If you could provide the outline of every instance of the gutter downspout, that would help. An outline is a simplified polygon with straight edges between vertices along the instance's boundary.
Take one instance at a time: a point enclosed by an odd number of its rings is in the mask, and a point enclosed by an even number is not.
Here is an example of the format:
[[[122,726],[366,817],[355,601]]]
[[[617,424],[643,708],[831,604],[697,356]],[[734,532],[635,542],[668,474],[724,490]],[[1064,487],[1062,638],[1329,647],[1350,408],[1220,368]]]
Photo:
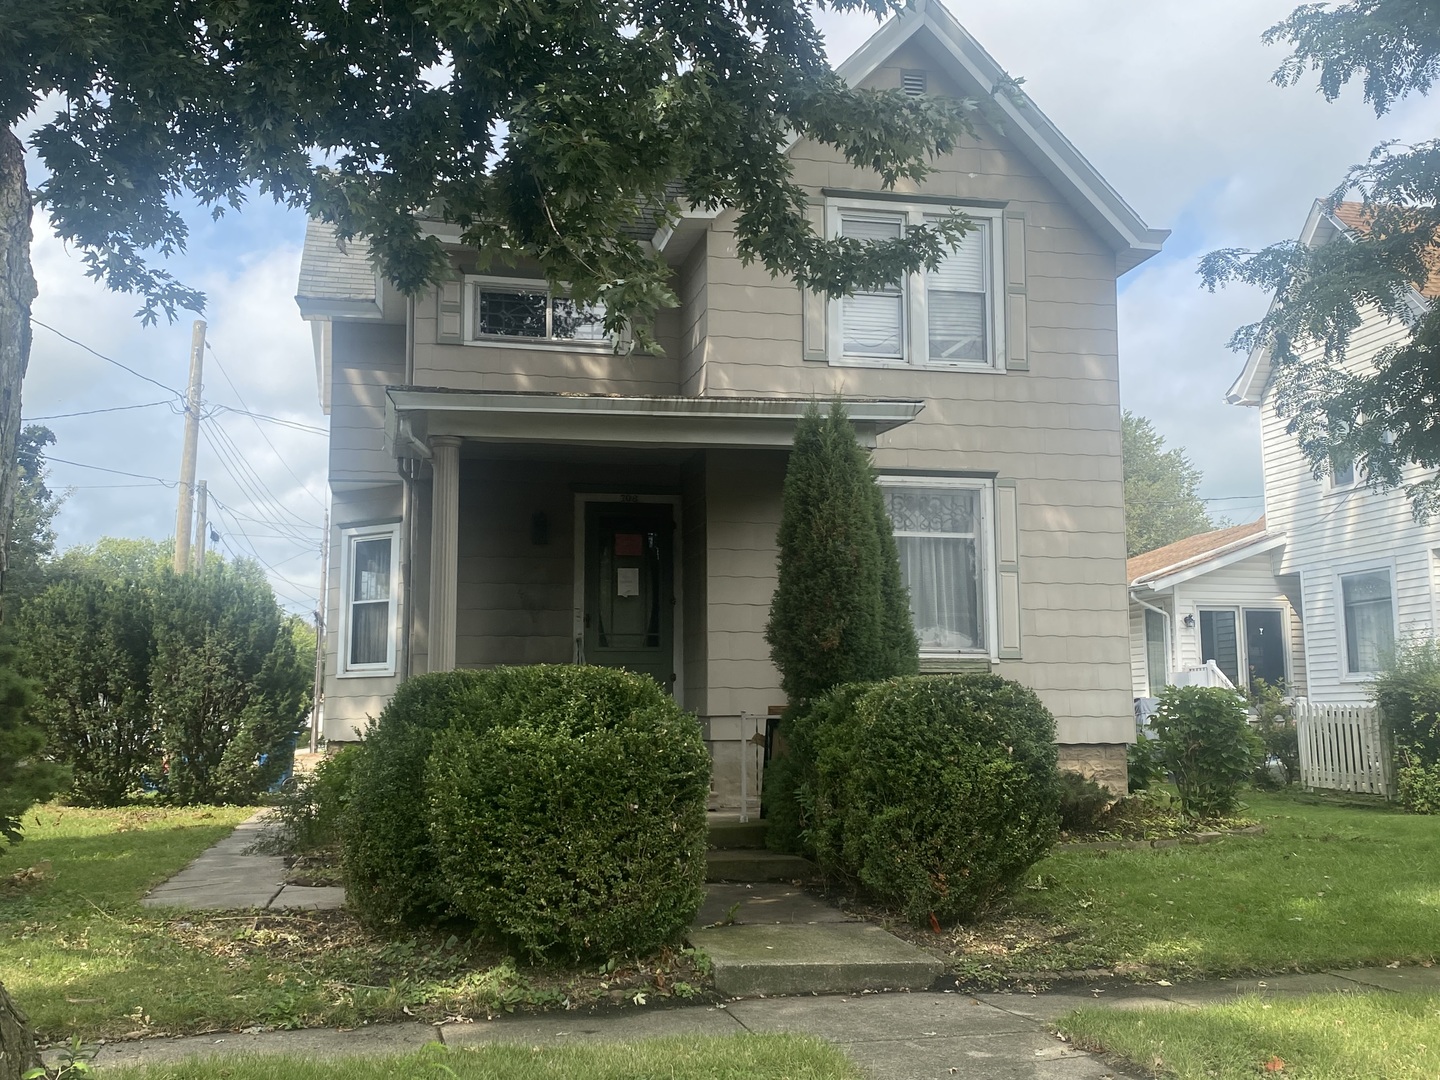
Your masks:
[[[1166,640],[1169,654],[1169,661],[1167,675],[1179,669],[1176,660],[1177,652],[1171,617],[1168,612],[1139,598],[1133,589],[1129,591],[1129,598],[1144,609],[1160,615],[1164,623]]]
[[[405,459],[398,459],[397,470],[402,480],[402,534],[403,556],[400,567],[400,585],[405,601],[402,615],[401,652],[398,670],[402,681],[411,675],[411,647],[414,623],[413,568],[413,556],[416,529],[414,520],[416,499],[413,489],[415,481],[415,465]],[[415,353],[415,297],[406,296],[405,386],[413,385]]]

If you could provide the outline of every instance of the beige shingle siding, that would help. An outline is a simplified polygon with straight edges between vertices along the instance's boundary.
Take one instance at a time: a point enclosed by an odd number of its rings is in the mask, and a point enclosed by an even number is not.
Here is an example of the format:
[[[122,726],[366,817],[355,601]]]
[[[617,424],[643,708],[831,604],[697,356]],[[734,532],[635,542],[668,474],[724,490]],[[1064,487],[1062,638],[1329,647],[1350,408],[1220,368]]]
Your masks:
[[[297,294],[303,298],[319,300],[348,300],[375,301],[377,293],[376,274],[370,261],[368,243],[358,238],[348,243],[343,251],[338,244],[334,227],[311,217],[307,223]]]
[[[396,461],[384,445],[385,388],[404,382],[404,326],[336,321],[333,332],[332,395],[329,450],[331,483],[365,481],[392,482],[397,475]]]

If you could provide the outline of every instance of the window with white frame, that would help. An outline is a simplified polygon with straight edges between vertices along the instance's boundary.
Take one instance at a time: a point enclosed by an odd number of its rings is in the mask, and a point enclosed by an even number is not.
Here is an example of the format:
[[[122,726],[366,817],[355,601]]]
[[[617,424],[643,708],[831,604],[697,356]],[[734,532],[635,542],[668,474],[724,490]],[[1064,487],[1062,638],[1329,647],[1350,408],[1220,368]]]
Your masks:
[[[999,295],[994,283],[1000,279],[998,234],[1001,220],[998,213],[967,209],[973,227],[935,270],[922,270],[881,289],[854,293],[832,303],[832,359],[840,362],[985,367],[995,367],[999,358]],[[843,202],[832,207],[832,229],[838,235],[869,242],[899,239],[910,226],[934,225],[946,217],[933,207]]]
[[[395,673],[397,584],[396,577],[399,542],[399,525],[387,525],[350,529],[343,531],[341,638],[340,675],[391,675]]]
[[[988,653],[990,645],[989,613],[993,603],[989,581],[988,490],[983,482],[927,477],[886,477],[881,479],[885,505],[891,520],[899,554],[903,580],[909,594],[912,616],[922,653]]]
[[[610,343],[610,336],[603,324],[605,313],[603,305],[578,303],[562,293],[555,292],[541,279],[473,278],[468,282],[466,311],[467,337],[471,340],[559,341]]]
[[[1391,575],[1387,568],[1341,575],[1339,579],[1345,639],[1344,670],[1346,675],[1362,675],[1379,671],[1387,655],[1394,650],[1395,638],[1394,610]]]

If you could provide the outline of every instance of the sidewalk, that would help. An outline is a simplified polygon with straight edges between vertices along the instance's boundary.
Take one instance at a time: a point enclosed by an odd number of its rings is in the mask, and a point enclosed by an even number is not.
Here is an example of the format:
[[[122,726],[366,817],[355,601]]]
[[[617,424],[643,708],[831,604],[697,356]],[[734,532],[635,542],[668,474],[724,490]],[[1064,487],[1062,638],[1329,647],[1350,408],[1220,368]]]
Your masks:
[[[592,1014],[579,1012],[503,1017],[490,1022],[377,1025],[349,1031],[326,1029],[243,1033],[117,1043],[104,1046],[95,1059],[96,1066],[157,1065],[205,1055],[280,1054],[326,1057],[406,1053],[434,1041],[458,1048],[500,1041],[536,1046],[601,1040],[618,1041],[666,1036],[737,1035],[778,1032],[819,1036],[837,1044],[875,1080],[947,1080],[951,1077],[981,1075],[998,1080],[1094,1080],[1143,1076],[1062,1042],[1048,1027],[1055,1019],[1079,1007],[1144,1008],[1192,1008],[1247,994],[1281,997],[1315,993],[1382,993],[1403,990],[1440,990],[1440,968],[1380,968],[1328,973],[1190,983],[1177,986],[1099,987],[1040,994],[896,993],[736,1000],[725,1005],[652,1009],[633,1007]]]

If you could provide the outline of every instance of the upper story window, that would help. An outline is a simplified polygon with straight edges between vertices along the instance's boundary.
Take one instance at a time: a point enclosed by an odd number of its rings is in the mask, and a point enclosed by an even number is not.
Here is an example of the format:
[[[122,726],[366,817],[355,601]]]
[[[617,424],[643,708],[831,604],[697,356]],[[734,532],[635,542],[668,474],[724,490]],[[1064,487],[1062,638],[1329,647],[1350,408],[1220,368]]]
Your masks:
[[[471,278],[467,283],[466,310],[466,338],[473,341],[548,342],[559,341],[610,344],[611,339],[603,324],[605,312],[602,305],[582,305],[563,294],[551,290],[545,282],[529,279]]]
[[[843,363],[986,368],[998,367],[1002,356],[1000,337],[1000,292],[999,211],[967,210],[974,226],[934,271],[922,270],[879,290],[856,293],[831,303],[831,361]],[[835,234],[866,241],[899,239],[908,227],[937,223],[946,215],[934,206],[911,206],[882,203],[844,202],[831,206],[832,229]]]

